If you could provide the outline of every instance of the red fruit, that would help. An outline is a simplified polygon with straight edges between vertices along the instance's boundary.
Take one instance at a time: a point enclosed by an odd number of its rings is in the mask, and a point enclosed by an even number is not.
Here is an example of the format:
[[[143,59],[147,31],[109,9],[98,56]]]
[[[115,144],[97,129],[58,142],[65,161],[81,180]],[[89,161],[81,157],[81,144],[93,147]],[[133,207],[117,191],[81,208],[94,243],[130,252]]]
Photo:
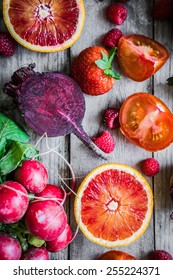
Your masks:
[[[166,251],[162,250],[155,250],[149,253],[149,259],[152,260],[173,260],[173,258],[171,254]]]
[[[15,42],[14,40],[8,32],[0,32],[0,53],[4,56],[13,56],[15,49]]]
[[[103,115],[103,120],[106,124],[106,126],[110,129],[115,129],[120,126],[119,119],[119,109],[113,108],[110,108],[106,109]]]
[[[27,194],[28,196],[28,194],[25,188],[20,184],[16,182],[12,181],[7,181],[0,185],[0,223],[3,223],[8,224],[18,222],[24,215],[28,207],[29,201]]]
[[[144,160],[141,162],[141,169],[144,174],[148,176],[154,176],[159,172],[160,168],[160,166],[157,160],[153,158],[149,158]]]
[[[111,29],[104,37],[102,41],[102,44],[106,47],[107,47],[111,48],[116,47],[118,46],[118,42],[121,37],[122,37],[122,33],[119,29],[115,28],[113,29]]]
[[[107,18],[112,22],[118,25],[121,25],[126,19],[127,15],[127,11],[126,7],[123,6],[119,4],[112,4],[108,6],[106,10]]]
[[[48,173],[45,167],[41,162],[31,159],[23,161],[22,166],[17,168],[14,175],[15,180],[24,186],[29,192],[38,193],[42,191],[46,186],[48,178]]]
[[[23,254],[21,258],[21,260],[49,260],[49,254],[45,247],[43,246],[42,246],[38,248],[33,246],[31,247],[24,253]]]
[[[115,146],[114,140],[111,134],[107,131],[105,131],[101,132],[98,136],[99,137],[96,137],[92,138],[92,140],[100,149],[106,153],[110,153],[114,150]]]
[[[19,260],[21,256],[22,250],[21,246],[18,240],[14,238],[8,234],[2,233],[0,233],[0,260]]]
[[[116,51],[115,48],[109,55],[105,48],[98,46],[94,46],[85,49],[76,57],[72,63],[71,72],[72,77],[79,85],[84,93],[91,95],[98,95],[103,94],[109,91],[113,86],[116,79],[120,79],[120,77],[117,73],[112,70],[111,65],[114,56]]]
[[[152,8],[151,13],[151,14],[153,18],[162,20],[172,18],[173,16],[173,0],[160,0],[160,1],[155,3]]]

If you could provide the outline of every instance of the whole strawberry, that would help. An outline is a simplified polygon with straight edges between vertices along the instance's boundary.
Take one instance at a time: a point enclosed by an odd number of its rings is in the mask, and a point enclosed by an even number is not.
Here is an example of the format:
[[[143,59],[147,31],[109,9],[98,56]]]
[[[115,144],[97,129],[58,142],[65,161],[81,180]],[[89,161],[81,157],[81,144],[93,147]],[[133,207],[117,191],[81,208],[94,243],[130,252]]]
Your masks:
[[[150,176],[154,176],[159,172],[160,168],[160,166],[157,160],[153,158],[149,158],[144,160],[141,162],[141,169],[144,174],[150,177]]]
[[[173,260],[173,258],[170,253],[166,252],[168,251],[160,250],[155,250],[149,253],[149,259],[152,260]]]
[[[127,11],[126,7],[122,6],[124,5],[116,4],[112,4],[108,6],[106,10],[106,14],[108,19],[112,22],[118,25],[120,25],[126,20],[127,16]]]
[[[14,40],[8,32],[0,32],[0,54],[2,54],[4,56],[13,56],[15,49],[15,42]]]
[[[111,66],[114,56],[116,52],[116,48],[112,49],[109,55],[105,48],[98,46],[92,46],[94,47],[89,47],[85,49],[76,57],[72,63],[71,70],[71,75],[74,80],[78,83],[84,93],[91,95],[100,95],[105,93],[109,91],[113,87],[115,80],[121,78],[117,73],[112,70]]]
[[[151,14],[153,18],[161,20],[173,18],[173,0],[160,0],[160,1],[155,3],[152,8],[151,13]]]
[[[93,137],[92,140],[100,149],[106,153],[110,153],[114,150],[115,146],[114,140],[111,134],[107,131],[104,131],[100,133],[97,137]]]
[[[115,28],[111,29],[108,33],[107,32],[103,38],[102,43],[105,47],[111,48],[116,47],[118,46],[118,42],[121,37],[122,37],[122,33],[119,29]]]

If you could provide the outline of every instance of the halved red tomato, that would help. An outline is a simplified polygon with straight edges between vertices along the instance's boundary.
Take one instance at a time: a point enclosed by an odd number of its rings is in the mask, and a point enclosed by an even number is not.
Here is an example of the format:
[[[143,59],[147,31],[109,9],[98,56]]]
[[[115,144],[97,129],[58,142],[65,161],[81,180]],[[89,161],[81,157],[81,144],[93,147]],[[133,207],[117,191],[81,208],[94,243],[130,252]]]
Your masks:
[[[124,102],[120,110],[120,126],[121,131],[126,137],[130,141],[142,148],[146,150],[154,152],[165,148],[170,145],[173,141],[173,115],[163,101],[156,97],[148,93],[142,92],[138,92],[140,93],[135,93],[128,97]]]
[[[147,79],[157,72],[165,63],[169,59],[170,54],[166,47],[158,42],[147,37],[142,35],[132,34],[134,35],[127,35],[120,38],[118,45],[118,55],[117,53],[119,63],[121,68],[125,75],[135,81],[141,82]]]

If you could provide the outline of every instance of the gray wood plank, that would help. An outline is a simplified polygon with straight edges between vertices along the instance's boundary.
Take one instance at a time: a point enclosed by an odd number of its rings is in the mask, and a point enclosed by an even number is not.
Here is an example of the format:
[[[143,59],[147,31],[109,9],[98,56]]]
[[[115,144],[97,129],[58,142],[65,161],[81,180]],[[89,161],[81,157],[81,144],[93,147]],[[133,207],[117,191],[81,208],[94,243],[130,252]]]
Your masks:
[[[147,92],[152,92],[152,80],[150,79],[141,83],[137,83],[130,80],[123,76],[122,80],[117,82],[111,91],[101,96],[91,96],[85,95],[86,105],[86,111],[83,123],[85,129],[91,137],[101,131],[106,129],[102,122],[102,112],[108,107],[115,106],[119,106],[126,97],[133,93],[142,91]],[[84,30],[79,40],[71,49],[72,57],[78,55],[80,51],[88,47],[96,44],[100,45],[101,39],[104,33],[105,33],[115,26],[106,19],[105,14],[105,9],[112,1],[90,1],[85,1],[86,11],[86,20]],[[148,12],[151,4],[150,1],[137,1],[131,0],[126,4],[128,9],[128,18],[120,27],[116,26],[122,30],[123,34],[138,33],[152,37],[152,20],[148,18]],[[135,168],[139,169],[139,162],[142,160],[153,155],[135,146],[125,139],[119,131],[110,131],[116,140],[116,148],[107,161],[108,162],[114,162],[125,163]],[[95,167],[105,162],[96,156],[79,142],[77,138],[72,135],[71,138],[71,162],[75,169],[77,177],[83,177]],[[109,250],[88,241],[80,231],[76,238],[70,246],[70,259],[94,259],[100,254]],[[134,243],[127,247],[120,247],[119,249],[132,254],[138,258],[145,258],[148,251],[154,247],[153,220],[151,220],[150,226],[144,235]],[[71,213],[71,221],[73,224],[74,229],[75,225],[73,213]],[[115,64],[116,69],[121,72],[116,63]],[[147,178],[147,180],[151,185],[152,181]],[[82,179],[82,178],[78,180],[78,186]],[[71,206],[73,208],[73,200]]]

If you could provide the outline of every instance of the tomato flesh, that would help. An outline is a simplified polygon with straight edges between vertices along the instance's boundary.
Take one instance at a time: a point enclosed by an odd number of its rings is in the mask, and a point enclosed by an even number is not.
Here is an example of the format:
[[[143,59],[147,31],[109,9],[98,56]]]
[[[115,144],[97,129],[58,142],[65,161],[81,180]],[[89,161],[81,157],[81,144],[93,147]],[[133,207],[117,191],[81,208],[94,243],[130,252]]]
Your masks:
[[[157,72],[166,62],[170,55],[169,51],[161,44],[145,36],[141,35],[137,35],[129,35],[121,37],[118,44],[118,60],[121,68],[125,75],[135,81],[141,82],[147,79]]]
[[[173,115],[164,103],[158,98],[147,93],[140,92],[132,95],[127,98],[124,102],[120,110],[120,121],[121,131],[130,141],[144,149],[150,151],[155,151],[163,149],[170,145],[173,140],[173,129],[172,131],[173,124]]]

